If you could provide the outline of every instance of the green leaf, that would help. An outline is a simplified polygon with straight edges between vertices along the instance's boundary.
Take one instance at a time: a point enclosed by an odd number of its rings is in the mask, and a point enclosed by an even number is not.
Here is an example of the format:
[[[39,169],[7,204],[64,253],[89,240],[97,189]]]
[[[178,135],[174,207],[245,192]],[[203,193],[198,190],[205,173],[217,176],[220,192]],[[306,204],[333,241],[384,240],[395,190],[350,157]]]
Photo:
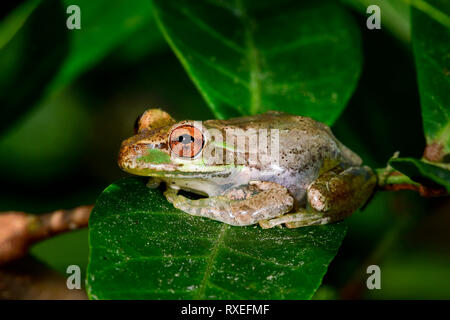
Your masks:
[[[434,182],[446,188],[448,193],[450,190],[450,166],[446,165],[437,165],[421,160],[413,158],[393,158],[389,160],[389,165],[418,183],[426,183],[426,180]]]
[[[75,4],[79,6],[81,11],[81,30],[74,30],[69,32],[71,43],[70,51],[60,72],[54,81],[52,85],[59,86],[66,84],[72,80],[81,73],[99,61],[107,54],[132,35],[143,27],[147,27],[148,38],[153,42],[159,42],[161,37],[153,18],[152,5],[149,0],[136,0],[132,1],[122,0],[116,0],[113,4],[109,1],[105,0],[63,0],[65,7]]]
[[[151,2],[144,0],[129,1],[123,0],[115,1],[113,5],[107,0],[50,0],[40,1],[36,7],[36,0],[30,0],[25,5],[14,11],[8,23],[0,25],[0,44],[4,44],[0,52],[0,110],[8,119],[0,123],[0,130],[10,126],[24,112],[35,105],[42,99],[68,84],[85,71],[97,63],[120,44],[142,28],[147,28],[148,38],[151,42],[160,42],[162,37],[154,22]],[[69,16],[65,10],[70,5],[79,5],[81,13],[81,30],[68,30],[66,26],[66,20]]]
[[[22,24],[12,37],[0,50],[0,110],[2,117],[0,124],[0,132],[12,124],[30,107],[43,96],[47,89],[47,85],[59,71],[68,50],[69,44],[67,30],[65,26],[64,10],[59,1],[49,0],[43,1],[30,13],[25,9],[28,18],[23,17],[16,23]],[[21,6],[19,11],[23,11]],[[21,21],[26,18],[25,22]]]
[[[278,228],[263,230],[258,226],[234,227],[208,219],[191,216],[176,209],[166,201],[160,190],[146,188],[145,179],[137,178],[125,178],[109,186],[98,199],[89,223],[90,260],[88,268],[87,288],[90,298],[95,299],[310,299],[320,284],[328,265],[335,255],[347,230],[345,223],[296,229]]]
[[[22,26],[40,2],[39,0],[30,0],[21,4],[16,8],[7,16],[0,22],[0,48],[4,48],[2,47],[11,40],[11,39]]]
[[[278,110],[312,117],[331,125],[344,108],[356,86],[362,63],[359,31],[351,16],[336,3],[320,1],[232,1],[208,0],[194,1],[180,0],[174,1],[154,0],[154,11],[159,27],[186,70],[217,117],[222,118],[240,115],[255,114],[270,110]]]
[[[430,8],[434,9],[426,12],[412,7],[412,31],[413,49],[416,62],[421,103],[423,123],[426,138],[428,146],[433,146],[434,153],[439,153],[429,160],[441,161],[450,151],[450,54],[450,2],[446,0],[435,0],[431,1],[419,1],[419,4],[425,5],[425,9]]]

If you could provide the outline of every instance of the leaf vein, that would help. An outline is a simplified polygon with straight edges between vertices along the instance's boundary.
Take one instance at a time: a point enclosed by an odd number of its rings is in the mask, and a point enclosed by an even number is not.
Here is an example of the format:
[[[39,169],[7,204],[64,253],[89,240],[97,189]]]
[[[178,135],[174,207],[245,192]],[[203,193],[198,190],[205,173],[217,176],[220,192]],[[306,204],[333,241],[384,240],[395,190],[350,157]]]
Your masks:
[[[274,47],[268,50],[263,51],[266,57],[274,56],[281,53],[288,52],[289,50],[298,49],[305,46],[314,44],[330,42],[335,43],[339,41],[339,38],[335,36],[321,35],[316,36],[311,36],[307,38],[302,38],[297,41],[294,41],[281,46]]]
[[[243,297],[222,287],[216,284],[215,284],[208,280],[207,283],[210,287],[213,287],[226,293],[228,293],[235,297],[239,299],[245,300],[247,299]]]
[[[216,242],[213,247],[209,258],[208,258],[206,267],[204,272],[204,276],[201,282],[198,290],[196,296],[197,299],[203,297],[204,295],[207,283],[212,271],[212,268],[214,264],[221,242],[222,242],[226,232],[228,229],[228,225],[224,224],[223,225],[220,232]]]
[[[237,43],[226,38],[209,25],[203,22],[195,16],[185,7],[181,8],[181,13],[192,22],[202,30],[208,34],[212,37],[218,40],[228,47],[236,51],[236,52],[243,53],[244,49],[240,47]]]
[[[288,264],[285,264],[281,263],[271,260],[267,259],[263,259],[261,258],[245,252],[238,249],[233,248],[224,244],[223,247],[232,252],[236,253],[236,254],[245,256],[254,260],[261,261],[259,262],[267,263],[281,267],[287,267],[295,269],[301,268],[300,267]]]
[[[248,88],[252,85],[248,83],[248,82],[220,65],[209,60],[195,50],[191,48],[190,48],[189,52],[197,58],[197,59],[210,67],[223,75],[233,80],[234,83],[238,83]],[[179,39],[180,43],[182,43],[183,42]],[[185,47],[189,47],[185,44],[184,45]]]

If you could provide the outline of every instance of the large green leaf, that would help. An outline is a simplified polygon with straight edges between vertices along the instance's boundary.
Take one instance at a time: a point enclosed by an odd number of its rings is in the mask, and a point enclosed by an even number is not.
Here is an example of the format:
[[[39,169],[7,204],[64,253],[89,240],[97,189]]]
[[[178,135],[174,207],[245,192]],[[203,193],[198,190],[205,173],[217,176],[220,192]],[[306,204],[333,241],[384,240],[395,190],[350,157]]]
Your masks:
[[[431,181],[444,187],[450,192],[450,174],[449,165],[443,165],[435,164],[422,160],[411,158],[394,158],[389,160],[389,165],[395,169],[409,177],[413,180],[420,183],[427,183],[427,181]]]
[[[309,299],[320,284],[328,265],[336,253],[347,230],[344,223],[295,229],[279,228],[264,230],[258,226],[234,227],[208,219],[192,216],[175,209],[165,199],[160,190],[147,189],[144,178],[127,178],[110,185],[98,199],[90,220],[89,230],[90,260],[88,268],[87,289],[91,299]]]
[[[217,117],[224,118],[237,115],[260,113],[269,110],[280,110],[296,114],[307,115],[331,125],[344,108],[356,85],[361,69],[361,54],[359,30],[349,14],[336,3],[325,1],[300,1],[288,0],[282,1],[240,0],[234,1],[204,0],[194,1],[180,0],[174,1],[154,0],[154,11],[160,28],[177,56]]]
[[[7,121],[0,122],[0,130],[9,126],[24,112],[35,105],[42,98],[69,83],[82,73],[99,61],[131,35],[143,27],[147,28],[149,42],[160,42],[162,38],[158,29],[154,23],[151,2],[147,0],[139,0],[131,1],[121,0],[115,1],[113,5],[107,0],[50,0],[40,1],[37,6],[35,0],[30,0],[14,11],[8,23],[0,25],[0,45],[3,45],[0,50],[0,110]],[[65,10],[70,5],[79,5],[81,13],[81,30],[68,30],[66,26],[66,20],[69,16]]]
[[[450,38],[450,2],[447,0],[435,0],[431,1],[421,1],[422,4],[429,5],[425,8],[433,8],[431,12],[424,12],[416,8],[412,8],[412,35],[414,54],[416,62],[420,95],[423,121],[425,134],[429,148],[427,153],[430,160],[441,161],[450,151]]]

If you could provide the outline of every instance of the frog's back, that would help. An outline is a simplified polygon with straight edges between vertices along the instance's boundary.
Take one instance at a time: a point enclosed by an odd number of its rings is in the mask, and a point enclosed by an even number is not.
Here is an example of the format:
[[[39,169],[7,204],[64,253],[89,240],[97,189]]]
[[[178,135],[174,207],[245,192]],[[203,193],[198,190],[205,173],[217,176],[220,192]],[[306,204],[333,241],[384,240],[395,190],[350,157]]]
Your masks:
[[[335,138],[328,126],[324,124],[307,117],[292,115],[281,112],[270,111],[263,114],[226,120],[210,120],[205,122],[206,126],[221,130],[236,129],[246,130],[253,129],[259,133],[259,129],[267,129],[267,133],[274,129],[278,129],[279,139],[277,161],[264,163],[260,162],[255,163],[247,162],[246,166],[249,171],[250,180],[272,181],[287,187],[299,203],[303,202],[307,187],[312,182],[323,172],[327,171],[338,165],[351,166],[359,166],[362,162],[359,156],[346,147]]]
[[[311,118],[293,115],[277,111],[270,111],[258,115],[233,118],[225,120],[211,120],[205,121],[205,125],[221,129],[240,129],[244,130],[251,129],[271,129],[288,130],[299,126],[304,121],[314,121]]]
[[[225,120],[213,120],[205,121],[206,125],[220,130],[237,129],[243,130],[254,129],[260,134],[259,129],[266,129],[270,135],[270,130],[276,129],[279,133],[279,165],[283,168],[301,171],[312,165],[320,167],[324,170],[329,169],[323,167],[334,166],[340,163],[351,165],[360,165],[362,162],[359,156],[346,147],[335,138],[328,126],[309,117],[299,116],[276,111],[270,111],[259,115],[236,118]]]

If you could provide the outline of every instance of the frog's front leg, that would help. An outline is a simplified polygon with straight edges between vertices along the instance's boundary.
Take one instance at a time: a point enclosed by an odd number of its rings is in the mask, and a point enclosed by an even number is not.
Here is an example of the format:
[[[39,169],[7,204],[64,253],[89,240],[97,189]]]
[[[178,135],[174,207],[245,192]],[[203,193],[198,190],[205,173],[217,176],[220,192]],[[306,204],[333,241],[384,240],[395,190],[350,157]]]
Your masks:
[[[168,188],[164,194],[169,202],[170,202],[177,208],[192,215],[206,217],[232,225],[238,226],[242,226],[254,224],[261,220],[268,219],[284,214],[292,209],[294,200],[285,187],[275,183],[271,182],[254,181],[249,184],[233,188],[229,190],[220,196],[210,197],[196,200],[192,200],[177,194],[178,190]]]
[[[157,178],[151,177],[150,177],[146,185],[147,187],[151,189],[155,189],[158,188],[161,182],[161,180]]]
[[[278,218],[260,222],[261,227],[268,228],[284,223],[289,228],[295,228],[304,226],[325,224],[341,220],[350,215],[360,207],[365,204],[372,193],[376,183],[376,178],[372,171],[368,166],[362,167],[350,167],[346,169],[337,168],[323,174],[312,183],[307,190],[307,208],[303,209],[295,213],[287,214]]]

